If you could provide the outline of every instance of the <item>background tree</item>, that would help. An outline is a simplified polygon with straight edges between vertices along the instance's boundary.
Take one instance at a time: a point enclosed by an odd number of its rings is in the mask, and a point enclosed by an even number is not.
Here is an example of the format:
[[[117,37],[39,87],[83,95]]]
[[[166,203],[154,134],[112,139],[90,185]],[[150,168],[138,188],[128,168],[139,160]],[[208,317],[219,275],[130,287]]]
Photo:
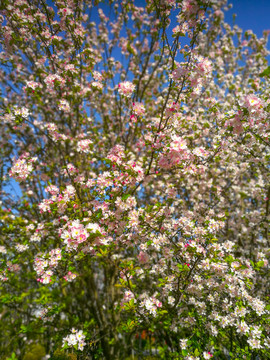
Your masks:
[[[236,26],[232,27],[224,22],[225,0],[150,0],[143,4],[132,1],[92,1],[70,0],[49,2],[45,0],[17,0],[1,2],[1,156],[1,186],[2,204],[0,230],[1,254],[1,357],[15,359],[98,359],[157,358],[166,359],[227,359],[263,359],[269,358],[269,236],[269,69],[266,58],[267,32],[260,40],[250,31],[244,33]],[[19,184],[22,195],[15,197],[6,187],[15,181]]]

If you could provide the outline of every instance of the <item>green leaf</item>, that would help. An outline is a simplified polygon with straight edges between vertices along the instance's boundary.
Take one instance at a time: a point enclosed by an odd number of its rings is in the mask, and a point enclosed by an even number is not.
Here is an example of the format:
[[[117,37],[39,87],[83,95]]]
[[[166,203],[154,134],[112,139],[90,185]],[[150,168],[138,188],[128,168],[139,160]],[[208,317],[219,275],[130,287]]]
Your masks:
[[[16,354],[13,352],[11,356],[12,357],[7,358],[7,360],[17,360]]]
[[[199,350],[197,349],[195,349],[194,354],[195,356],[199,356],[200,354]]]
[[[258,75],[261,77],[266,77],[264,76],[269,77],[270,75],[270,66],[268,66],[263,72]]]
[[[264,266],[264,261],[260,260],[262,261],[257,262],[256,266],[259,268]]]
[[[122,200],[124,200],[128,199],[128,197],[132,196],[129,194],[125,194],[122,196]]]
[[[129,42],[127,45],[127,49],[129,53],[130,52],[132,55],[136,55],[136,54],[134,50],[131,46]]]

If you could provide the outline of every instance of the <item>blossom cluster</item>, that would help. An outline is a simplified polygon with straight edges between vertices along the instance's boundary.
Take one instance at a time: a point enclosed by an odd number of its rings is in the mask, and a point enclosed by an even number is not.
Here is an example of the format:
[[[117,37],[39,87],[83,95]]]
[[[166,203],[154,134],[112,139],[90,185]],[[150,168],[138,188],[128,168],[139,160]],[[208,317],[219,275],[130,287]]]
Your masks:
[[[63,277],[66,281],[71,282],[73,280],[78,276],[70,271],[67,273],[68,274]]]
[[[149,312],[153,317],[157,316],[157,309],[162,307],[162,302],[155,297],[156,296],[149,297],[145,294],[143,294],[141,295],[142,301],[141,299],[140,306],[141,306],[143,311]]]
[[[199,95],[201,92],[203,87],[209,80],[211,76],[212,72],[212,66],[210,60],[199,55],[193,54],[194,58],[191,66],[187,63],[178,64],[177,68],[172,72],[171,76],[174,81],[179,82],[185,78],[187,78],[191,88],[194,95]]]
[[[80,140],[77,145],[77,149],[80,153],[81,152],[88,154],[90,152],[90,148],[89,147],[92,143],[93,142],[89,139],[82,139],[84,140]]]
[[[78,246],[83,243],[86,242],[90,235],[90,233],[95,234],[98,236],[100,235],[101,236],[102,231],[98,224],[90,223],[89,223],[85,226],[79,222],[81,221],[79,220],[75,220],[71,222],[67,222],[67,223],[64,227],[59,229],[59,234],[61,238],[66,246],[67,251],[76,250],[77,250]]]
[[[85,335],[84,335],[82,330],[77,330],[73,328],[71,331],[72,331],[72,333],[63,338],[63,348],[66,344],[69,347],[73,346],[74,347],[81,351],[83,350],[85,345],[86,345],[85,340]]]
[[[63,99],[65,100],[60,100],[59,109],[64,111],[65,113],[69,113],[70,111],[70,106],[67,100]]]
[[[19,116],[26,119],[29,117],[30,113],[29,109],[28,109],[25,107],[20,108],[16,107],[14,107],[13,111],[15,116]]]
[[[119,83],[118,87],[118,91],[120,94],[121,95],[128,98],[131,97],[131,96],[134,91],[136,87],[135,85],[128,81],[124,81],[126,82]]]
[[[169,147],[166,153],[162,155],[159,161],[159,163],[160,167],[165,168],[170,168],[181,163],[182,162],[189,159],[190,157],[190,152],[187,147],[187,143],[186,140],[176,135],[172,135],[171,142]]]
[[[53,275],[53,269],[57,267],[58,263],[61,259],[62,258],[61,251],[59,248],[50,251],[48,255],[44,254],[37,255],[34,261],[34,268],[38,276],[40,276],[41,277],[36,280],[44,284],[48,284],[51,282],[51,278]]]
[[[43,199],[41,203],[38,206],[40,210],[40,212],[47,212],[45,211],[51,212],[51,205],[56,204],[60,213],[62,213],[65,209],[67,205],[68,201],[70,201],[70,199],[74,198],[76,191],[75,187],[72,185],[67,185],[65,189],[61,194],[59,190],[56,186],[52,186],[46,187],[46,191],[53,195],[48,199]],[[71,171],[75,168],[71,165],[70,164],[69,169]]]
[[[37,157],[33,157],[31,158],[29,153],[24,153],[14,162],[9,173],[9,175],[19,182],[26,180],[30,174],[34,169],[33,164],[37,161]]]

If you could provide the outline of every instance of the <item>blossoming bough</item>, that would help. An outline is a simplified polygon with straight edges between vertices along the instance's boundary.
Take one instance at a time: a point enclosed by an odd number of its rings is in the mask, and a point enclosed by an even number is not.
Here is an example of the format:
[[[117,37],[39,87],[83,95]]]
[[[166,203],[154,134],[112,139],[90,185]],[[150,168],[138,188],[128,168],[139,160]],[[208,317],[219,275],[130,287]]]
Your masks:
[[[1,176],[0,249],[2,256],[0,271],[1,301],[0,348],[1,358],[24,359],[47,357],[53,359],[128,359],[147,358],[147,354],[158,359],[228,359],[264,359],[270,358],[269,317],[269,144],[269,70],[266,59],[267,32],[260,40],[250,31],[245,32],[224,22],[225,0],[148,0],[144,6],[134,1],[22,0],[1,2],[1,141]]]

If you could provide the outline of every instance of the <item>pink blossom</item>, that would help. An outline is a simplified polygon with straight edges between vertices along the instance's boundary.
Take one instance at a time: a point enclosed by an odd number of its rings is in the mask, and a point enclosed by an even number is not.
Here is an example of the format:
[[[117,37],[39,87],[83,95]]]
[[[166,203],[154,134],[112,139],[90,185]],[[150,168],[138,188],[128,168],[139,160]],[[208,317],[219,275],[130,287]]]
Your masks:
[[[136,103],[133,103],[133,110],[136,115],[140,116],[144,115],[145,111],[145,108],[143,104],[138,102],[134,102]]]
[[[89,147],[92,143],[93,142],[89,139],[83,139],[85,140],[80,140],[77,145],[77,149],[79,152],[83,152],[87,154],[90,152],[90,148]]]
[[[14,162],[11,169],[9,173],[10,176],[14,178],[18,181],[23,181],[27,179],[30,174],[34,169],[32,164],[37,161],[37,158],[31,158],[29,153],[24,153],[24,154],[20,156],[18,160]]]
[[[131,97],[132,94],[135,89],[136,86],[130,82],[128,81],[127,81],[120,83],[118,86],[118,90],[120,94],[128,98]]]
[[[248,109],[250,112],[251,113],[256,113],[261,112],[261,109],[262,111],[264,104],[263,106],[263,101],[254,95],[247,95],[245,99],[245,104]]]
[[[145,264],[149,262],[149,258],[148,254],[142,251],[141,250],[138,256],[138,259],[141,264]]]
[[[69,103],[65,100],[60,100],[59,109],[65,111],[63,112],[69,113],[71,109],[70,110],[70,106]]]
[[[76,278],[77,276],[77,275],[73,273],[70,271],[69,271],[67,275],[64,276],[64,279],[69,282],[70,282]]]

